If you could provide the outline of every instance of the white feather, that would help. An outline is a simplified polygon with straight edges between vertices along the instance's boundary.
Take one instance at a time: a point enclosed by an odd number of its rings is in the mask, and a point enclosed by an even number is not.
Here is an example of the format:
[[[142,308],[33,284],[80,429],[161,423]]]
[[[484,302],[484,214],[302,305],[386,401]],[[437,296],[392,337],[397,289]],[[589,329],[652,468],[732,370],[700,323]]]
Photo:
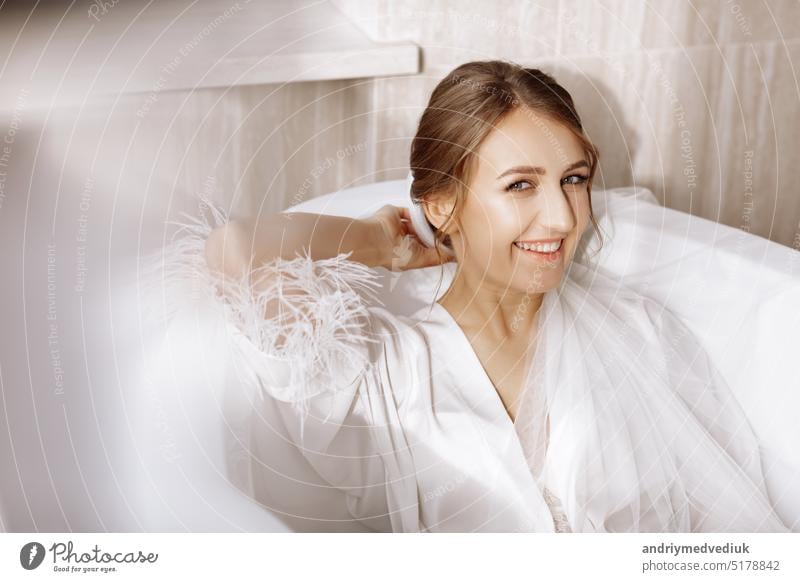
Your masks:
[[[207,200],[202,200],[203,210],[199,217],[185,216],[186,222],[176,223],[181,227],[172,241],[143,261],[140,276],[145,297],[145,320],[152,326],[167,326],[180,309],[203,310],[203,318],[212,317],[230,336],[231,350],[219,358],[231,357],[238,378],[246,382],[256,381],[269,396],[292,404],[305,414],[308,409],[308,399],[321,392],[334,391],[346,381],[348,385],[369,368],[368,343],[380,341],[368,336],[369,304],[384,305],[377,296],[379,275],[363,264],[348,259],[353,252],[341,253],[332,258],[313,260],[306,249],[291,260],[277,257],[245,274],[238,280],[226,279],[209,269],[205,257],[205,241],[214,228],[228,222],[228,214]]]

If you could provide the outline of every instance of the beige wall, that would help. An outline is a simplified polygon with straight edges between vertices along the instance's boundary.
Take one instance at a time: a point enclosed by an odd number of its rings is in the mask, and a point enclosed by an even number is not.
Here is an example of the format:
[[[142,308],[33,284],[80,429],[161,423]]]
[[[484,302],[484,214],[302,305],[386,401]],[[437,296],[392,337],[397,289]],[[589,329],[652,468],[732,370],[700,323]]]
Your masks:
[[[588,131],[602,150],[600,186],[611,187],[636,183],[651,188],[665,205],[737,227],[790,246],[799,244],[800,198],[794,169],[800,167],[800,84],[796,68],[800,54],[800,1],[732,2],[725,0],[642,2],[637,0],[439,1],[337,0],[336,4],[378,41],[412,40],[421,46],[421,74],[409,76],[202,90],[191,93],[162,93],[141,118],[134,149],[163,177],[150,199],[176,195],[179,204],[185,192],[214,189],[243,213],[259,207],[271,212],[338,188],[405,176],[408,150],[418,118],[434,85],[452,68],[467,60],[501,58],[541,67],[555,74],[574,94]],[[118,111],[142,109],[145,96],[127,96]]]

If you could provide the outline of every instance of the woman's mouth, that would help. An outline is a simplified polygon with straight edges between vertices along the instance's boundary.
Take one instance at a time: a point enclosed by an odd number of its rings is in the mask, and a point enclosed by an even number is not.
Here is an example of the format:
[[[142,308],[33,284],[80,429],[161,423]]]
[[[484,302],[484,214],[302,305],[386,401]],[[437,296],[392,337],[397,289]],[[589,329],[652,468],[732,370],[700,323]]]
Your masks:
[[[561,240],[548,243],[523,243],[515,241],[514,246],[525,254],[534,258],[538,258],[552,261],[558,259],[561,255],[564,239]]]

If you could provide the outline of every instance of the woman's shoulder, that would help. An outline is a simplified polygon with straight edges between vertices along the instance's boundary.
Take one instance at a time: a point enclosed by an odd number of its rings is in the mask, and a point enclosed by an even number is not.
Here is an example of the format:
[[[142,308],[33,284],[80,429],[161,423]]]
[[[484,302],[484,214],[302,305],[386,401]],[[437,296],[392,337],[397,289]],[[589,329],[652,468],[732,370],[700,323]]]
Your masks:
[[[442,341],[446,341],[441,334],[448,332],[437,312],[431,313],[430,306],[426,305],[414,310],[400,309],[385,305],[371,305],[368,309],[370,315],[367,334],[371,340],[368,344],[370,362],[381,365],[388,376],[405,381],[417,374],[413,370],[427,369],[431,364],[430,360],[439,348]]]
[[[401,312],[385,305],[371,305],[367,308],[369,313],[368,324],[368,334],[376,341],[370,344],[374,348],[378,348],[396,360],[415,361],[425,353],[424,347],[427,342],[428,332],[427,327],[429,323],[422,315],[423,308],[410,313],[406,310]]]

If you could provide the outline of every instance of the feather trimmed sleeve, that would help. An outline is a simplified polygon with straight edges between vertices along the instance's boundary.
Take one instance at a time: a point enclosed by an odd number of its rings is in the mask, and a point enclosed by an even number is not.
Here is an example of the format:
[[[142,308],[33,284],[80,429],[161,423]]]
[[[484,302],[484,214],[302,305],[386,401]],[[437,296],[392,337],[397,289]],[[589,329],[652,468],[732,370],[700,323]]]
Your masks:
[[[328,259],[314,260],[305,252],[292,259],[276,258],[233,281],[209,268],[204,251],[210,233],[229,219],[219,208],[205,202],[199,217],[186,217],[174,239],[145,261],[138,278],[146,296],[144,319],[156,328],[164,344],[155,349],[162,363],[148,371],[167,390],[179,385],[186,394],[205,389],[215,392],[224,423],[225,457],[229,479],[246,494],[265,503],[286,496],[287,514],[310,510],[309,518],[317,519],[317,509],[335,504],[330,498],[316,499],[322,490],[328,495],[332,486],[345,494],[347,514],[376,530],[417,531],[415,472],[399,419],[400,394],[409,383],[400,322],[378,299],[379,274],[343,253]],[[297,464],[307,463],[322,482],[304,482],[305,469],[279,478],[272,466],[282,462],[287,443]],[[318,517],[334,523],[336,516]],[[295,465],[284,467],[284,471],[295,471]]]
[[[195,319],[214,320],[216,335],[225,337],[224,354],[243,382],[257,383],[267,396],[288,403],[305,416],[311,398],[325,392],[332,394],[340,390],[351,391],[357,378],[370,370],[370,345],[379,342],[369,334],[370,306],[383,305],[375,293],[379,287],[378,274],[367,266],[349,259],[350,253],[342,253],[329,259],[313,260],[306,251],[291,259],[276,258],[245,273],[236,281],[210,270],[205,257],[205,243],[213,229],[228,222],[227,213],[204,200],[199,217],[186,216],[174,238],[158,253],[146,259],[140,279],[147,288],[147,319],[158,325],[166,325],[182,312]]]

